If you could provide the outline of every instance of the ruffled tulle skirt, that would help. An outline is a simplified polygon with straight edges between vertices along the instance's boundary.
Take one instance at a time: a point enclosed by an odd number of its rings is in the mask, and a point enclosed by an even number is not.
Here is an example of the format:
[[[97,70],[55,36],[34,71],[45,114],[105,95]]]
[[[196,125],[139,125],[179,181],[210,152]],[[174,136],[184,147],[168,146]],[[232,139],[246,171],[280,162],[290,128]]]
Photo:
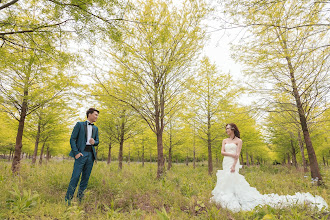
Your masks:
[[[240,175],[238,172],[232,173],[230,171],[218,170],[217,175],[217,184],[212,192],[213,198],[212,196],[211,200],[219,204],[223,207],[228,209],[234,212],[243,211],[248,211],[253,210],[256,206],[263,205],[269,205],[275,208],[288,207],[286,206],[309,204],[307,205],[315,206],[321,210],[323,208],[328,208],[327,204],[323,198],[319,196],[314,196],[309,193],[299,193],[299,192],[294,195],[289,195],[267,194],[264,195],[260,194],[256,188],[250,186],[248,182],[246,181],[244,176]]]

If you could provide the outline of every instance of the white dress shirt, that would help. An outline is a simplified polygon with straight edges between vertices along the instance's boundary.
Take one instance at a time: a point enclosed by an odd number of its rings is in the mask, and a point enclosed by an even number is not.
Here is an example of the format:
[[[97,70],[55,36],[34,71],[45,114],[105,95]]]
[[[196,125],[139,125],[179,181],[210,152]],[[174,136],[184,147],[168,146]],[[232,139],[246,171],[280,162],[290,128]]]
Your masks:
[[[87,140],[86,145],[91,145],[91,143],[89,143],[89,141],[92,137],[92,128],[93,126],[88,124],[89,123],[91,123],[87,120]]]

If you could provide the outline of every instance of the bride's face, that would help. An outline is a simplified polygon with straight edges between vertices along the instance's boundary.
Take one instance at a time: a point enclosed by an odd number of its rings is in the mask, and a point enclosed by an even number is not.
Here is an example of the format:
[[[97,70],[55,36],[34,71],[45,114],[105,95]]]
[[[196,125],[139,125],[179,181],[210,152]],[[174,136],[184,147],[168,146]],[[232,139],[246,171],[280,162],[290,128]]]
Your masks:
[[[226,127],[226,131],[227,135],[229,135],[230,136],[233,132],[233,130],[232,130],[230,125],[227,125]]]

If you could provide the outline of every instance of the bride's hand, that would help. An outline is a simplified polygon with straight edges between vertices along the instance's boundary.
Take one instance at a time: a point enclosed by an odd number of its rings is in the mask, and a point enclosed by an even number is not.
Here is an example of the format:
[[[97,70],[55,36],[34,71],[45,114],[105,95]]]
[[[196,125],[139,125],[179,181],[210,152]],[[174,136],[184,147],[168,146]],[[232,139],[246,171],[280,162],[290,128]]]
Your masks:
[[[233,172],[235,172],[235,167],[231,167],[230,171]]]

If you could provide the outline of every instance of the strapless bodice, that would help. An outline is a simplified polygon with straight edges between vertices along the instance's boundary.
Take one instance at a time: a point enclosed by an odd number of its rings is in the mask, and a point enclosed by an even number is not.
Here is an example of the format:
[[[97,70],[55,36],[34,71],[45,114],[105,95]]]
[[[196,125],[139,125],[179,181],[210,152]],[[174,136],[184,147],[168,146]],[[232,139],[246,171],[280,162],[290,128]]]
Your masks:
[[[229,153],[236,153],[237,145],[234,143],[226,143],[225,146],[225,151]]]

